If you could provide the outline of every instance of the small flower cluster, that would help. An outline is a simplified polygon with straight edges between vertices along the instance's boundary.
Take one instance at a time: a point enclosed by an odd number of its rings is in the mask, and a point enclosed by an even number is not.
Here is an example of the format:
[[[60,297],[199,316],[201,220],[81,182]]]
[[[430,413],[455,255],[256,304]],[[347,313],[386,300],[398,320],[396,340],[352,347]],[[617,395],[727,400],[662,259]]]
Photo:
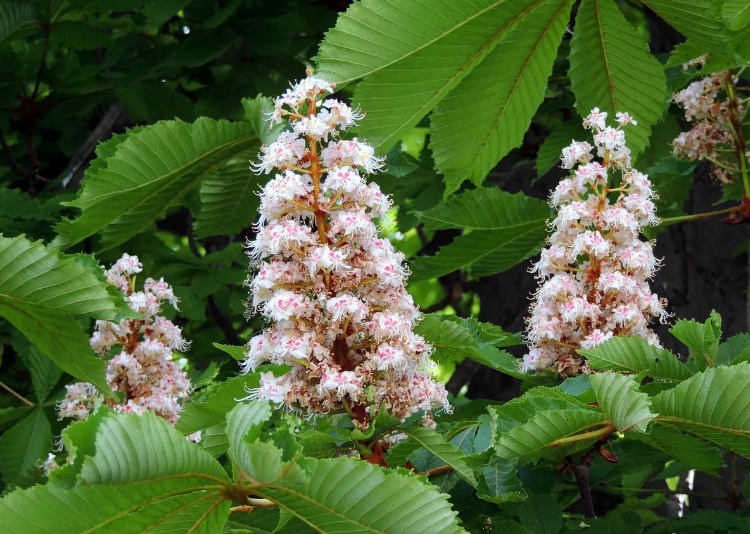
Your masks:
[[[562,152],[562,168],[575,169],[571,177],[561,181],[551,195],[550,204],[559,211],[551,225],[552,233],[539,261],[532,268],[540,280],[528,321],[526,338],[531,348],[520,366],[525,371],[553,369],[566,376],[588,372],[585,360],[576,350],[593,348],[616,335],[638,336],[659,347],[659,340],[647,325],[652,317],[666,320],[665,301],[651,292],[648,283],[658,266],[650,243],[638,239],[643,226],[659,224],[652,199],[655,195],[647,176],[630,167],[629,152],[625,146],[625,134],[621,127],[634,121],[627,114],[617,113],[617,128],[605,126],[606,114],[595,108],[584,121],[584,127],[594,130],[594,146],[584,142],[574,142]],[[609,177],[610,171],[621,171],[621,178],[613,186]],[[595,161],[592,152],[595,147],[602,163]]]
[[[734,139],[732,129],[736,116],[745,114],[739,98],[728,98],[726,88],[733,85],[736,81],[731,71],[712,73],[703,79],[692,83],[682,90],[673,95],[673,101],[685,109],[685,119],[694,124],[689,131],[681,133],[672,143],[675,156],[693,160],[706,159],[714,163],[711,167],[712,175],[723,184],[733,181],[733,172],[716,160],[721,159],[722,148],[731,147]],[[727,97],[720,100],[720,93]]]
[[[93,384],[81,382],[66,386],[67,394],[58,406],[59,418],[85,419],[99,404],[107,404],[119,412],[134,413],[153,412],[173,424],[177,421],[182,407],[179,401],[190,393],[191,384],[185,373],[173,359],[173,351],[186,351],[190,344],[183,339],[180,327],[160,315],[162,303],[167,302],[176,307],[177,301],[170,286],[163,279],[155,280],[147,277],[142,291],[134,291],[136,274],[142,272],[142,266],[137,257],[125,254],[105,273],[108,281],[119,288],[124,295],[131,309],[143,317],[135,319],[122,319],[119,323],[96,321],[96,329],[91,338],[90,345],[99,354],[108,358],[106,375],[110,388],[114,391],[124,393],[123,403],[116,403],[110,399],[104,400]]]
[[[293,366],[290,372],[276,378],[271,372],[261,372],[260,387],[251,392],[251,397],[271,401],[311,415],[348,411],[362,426],[382,408],[399,418],[438,407],[449,408],[444,388],[434,381],[427,370],[432,347],[411,330],[421,315],[404,286],[407,275],[403,254],[396,251],[388,240],[381,238],[373,220],[384,217],[392,204],[375,183],[368,183],[362,172],[374,173],[383,167],[383,160],[375,156],[373,148],[355,138],[346,141],[339,136],[363,116],[340,101],[324,98],[333,91],[333,84],[309,75],[276,100],[271,122],[289,121],[292,131],[281,134],[276,142],[262,148],[259,163],[253,167],[257,173],[278,170],[261,192],[261,215],[256,239],[248,244],[254,273],[247,282],[252,292],[251,312],[257,311],[274,324],[249,341],[243,371],[254,371],[265,362]]]

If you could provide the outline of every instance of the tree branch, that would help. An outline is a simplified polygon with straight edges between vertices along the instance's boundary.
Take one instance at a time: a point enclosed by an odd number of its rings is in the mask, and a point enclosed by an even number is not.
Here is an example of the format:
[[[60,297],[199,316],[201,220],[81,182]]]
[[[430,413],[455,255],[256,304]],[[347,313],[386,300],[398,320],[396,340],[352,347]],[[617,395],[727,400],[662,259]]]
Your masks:
[[[13,173],[19,176],[25,176],[25,173],[21,170],[16,161],[8,144],[7,143],[3,132],[0,129],[0,143],[8,161],[11,169]]]

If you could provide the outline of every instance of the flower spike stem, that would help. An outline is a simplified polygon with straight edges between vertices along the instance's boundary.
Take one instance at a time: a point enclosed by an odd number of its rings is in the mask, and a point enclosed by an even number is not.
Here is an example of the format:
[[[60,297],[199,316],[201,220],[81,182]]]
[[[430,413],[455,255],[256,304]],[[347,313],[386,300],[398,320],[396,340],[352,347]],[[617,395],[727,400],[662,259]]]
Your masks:
[[[28,406],[34,406],[34,403],[33,403],[24,397],[8,386],[2,382],[0,382],[0,387],[21,401]]]
[[[739,206],[734,206],[732,207],[714,211],[687,215],[661,219],[661,225],[694,221],[708,219],[716,216],[733,214],[739,210]]]

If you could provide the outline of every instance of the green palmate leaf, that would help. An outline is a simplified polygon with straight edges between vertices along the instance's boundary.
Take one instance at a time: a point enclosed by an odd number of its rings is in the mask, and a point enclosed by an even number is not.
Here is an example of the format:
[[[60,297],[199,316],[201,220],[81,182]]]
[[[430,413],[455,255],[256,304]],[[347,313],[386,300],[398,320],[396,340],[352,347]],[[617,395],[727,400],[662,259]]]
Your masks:
[[[541,0],[510,2],[503,0],[442,0],[430,3],[429,8],[420,0],[397,1],[389,0],[371,0],[356,3],[339,18],[335,28],[328,32],[321,46],[318,58],[319,74],[336,82],[344,83],[366,77],[357,87],[354,98],[368,113],[357,132],[384,153],[434,107],[505,38],[513,24],[531,11]]]
[[[572,119],[563,123],[552,129],[542,143],[537,153],[535,166],[538,178],[542,176],[555,166],[559,164],[562,150],[574,140],[584,140],[591,136],[582,126],[581,122],[577,119]]]
[[[4,482],[10,486],[27,486],[40,481],[41,473],[38,462],[46,458],[47,454],[52,449],[52,433],[50,424],[42,408],[38,406],[33,412],[3,434],[0,438],[0,467]]]
[[[745,0],[727,0],[724,4],[722,11],[722,16],[730,30],[739,30],[750,24],[750,4]]]
[[[283,131],[283,124],[272,124],[267,120],[274,109],[274,105],[271,98],[260,96],[253,99],[247,98],[242,99],[242,105],[244,112],[244,120],[252,124],[261,142],[265,144],[269,144],[276,140],[281,131]]]
[[[56,228],[59,235],[54,244],[61,247],[68,247],[94,234],[100,234],[102,247],[109,248],[118,245],[145,229],[164,213],[169,205],[195,183],[214,173],[236,157],[249,157],[257,151],[259,143],[250,124],[237,123],[202,118],[191,124],[177,120],[161,122],[132,132],[114,147],[114,154],[98,164],[94,172],[87,173],[79,197],[68,205],[78,208],[83,212],[76,219],[59,223]]]
[[[208,482],[221,483],[230,481],[220,464],[196,445],[189,442],[167,422],[150,412],[140,415],[119,415],[104,418],[99,425],[96,440],[96,454],[85,459],[80,478],[88,484],[130,484],[142,481],[179,480],[179,487],[183,489],[189,486],[202,487]]]
[[[670,329],[670,333],[686,345],[690,350],[690,356],[693,362],[700,371],[704,370],[708,367],[713,366],[717,354],[722,333],[721,326],[721,317],[713,310],[711,315],[704,323],[700,323],[694,320],[680,320]]]
[[[39,349],[65,371],[79,379],[93,383],[102,391],[109,391],[104,375],[104,362],[95,356],[88,343],[88,339],[75,316],[88,316],[100,319],[113,319],[119,310],[124,307],[122,299],[113,293],[96,266],[83,257],[65,256],[47,249],[39,242],[34,243],[21,236],[12,239],[0,237],[0,316],[5,318],[22,333]]]
[[[246,159],[238,159],[204,180],[201,184],[200,192],[201,206],[194,225],[195,234],[198,239],[214,235],[233,235],[253,224],[260,202],[259,192],[261,183],[260,179],[251,173]]]
[[[30,372],[32,380],[33,389],[39,403],[43,403],[46,399],[61,377],[63,373],[62,369],[58,366],[42,352],[34,346],[25,338],[18,336],[13,339],[13,346]]]
[[[481,188],[464,194],[419,215],[429,229],[460,228],[472,231],[458,237],[453,243],[441,248],[437,254],[431,257],[417,257],[411,263],[413,281],[434,278],[471,265],[471,272],[477,276],[484,276],[505,270],[535,254],[543,246],[546,235],[545,222],[549,213],[547,206],[541,201],[527,197],[521,193],[511,194],[493,188]]]
[[[245,356],[244,352],[246,347],[243,345],[237,346],[220,344],[218,343],[213,343],[213,346],[229,355],[236,360],[244,360]]]
[[[422,447],[426,449],[446,464],[452,467],[454,472],[463,480],[475,487],[477,486],[477,481],[472,471],[464,460],[465,454],[451,443],[447,442],[441,435],[425,427],[417,426],[402,430],[411,438]]]
[[[609,121],[615,121],[615,112],[628,112],[638,121],[638,126],[629,125],[625,128],[628,138],[628,145],[634,156],[646,148],[652,127],[662,116],[667,98],[665,74],[661,65],[649,52],[643,39],[629,24],[613,0],[585,0],[580,6],[576,19],[575,33],[571,43],[570,72],[571,85],[576,97],[578,112],[585,117],[593,107],[597,107],[609,113]]]
[[[742,363],[734,366],[709,369],[686,380],[674,388],[656,395],[652,401],[652,409],[660,414],[656,419],[663,424],[699,437],[745,456],[750,456],[750,419],[747,415],[747,407],[750,402],[750,364]]]
[[[750,361],[750,334],[742,333],[731,337],[725,342],[720,344],[717,351],[716,360],[716,365],[722,365],[735,364]]]
[[[28,2],[14,1],[4,1],[0,3],[0,43],[4,40],[18,31],[32,27],[36,22],[35,10],[33,4]]]
[[[204,534],[220,532],[229,510],[229,503],[225,502],[218,491],[197,491],[192,487],[180,488],[178,482],[165,487],[166,483],[145,483],[129,486],[108,486],[104,485],[80,486],[69,490],[48,486],[36,486],[27,490],[16,491],[0,500],[0,530],[17,534],[98,534],[159,532],[188,532]]]
[[[720,3],[709,0],[644,0],[644,4],[653,10],[662,18],[690,40],[705,47],[705,49],[721,55],[726,55],[730,53],[721,19],[720,8]]]
[[[497,457],[493,457],[488,464],[482,467],[481,474],[477,495],[481,499],[500,504],[507,502],[520,502],[526,499],[527,494],[517,476],[516,469],[516,462],[501,459]]]
[[[570,16],[572,0],[552,0],[540,4],[516,23],[504,40],[440,103],[432,117],[430,145],[437,168],[445,175],[446,197],[458,189],[465,179],[479,185],[499,160],[520,144],[534,114],[543,100],[547,83],[558,48]],[[504,76],[497,76],[501,70]]]
[[[718,470],[724,465],[722,454],[717,448],[706,442],[693,436],[683,433],[671,427],[656,422],[652,424],[647,434],[629,433],[628,438],[634,438],[666,453],[693,469],[714,475],[718,475]]]
[[[649,424],[656,415],[649,410],[651,404],[647,395],[638,391],[638,386],[633,378],[609,371],[601,373],[595,373],[590,376],[590,381],[594,390],[598,404],[607,417],[621,433],[630,430],[636,432],[645,433]]]
[[[80,473],[85,458],[94,455],[96,451],[96,436],[102,421],[115,412],[103,405],[83,421],[73,421],[62,433],[61,438],[67,454],[66,463],[50,472],[49,477],[50,484],[60,485],[64,487],[72,487]]]
[[[535,534],[556,534],[562,529],[563,513],[563,509],[551,495],[535,495],[531,497],[519,507],[519,518],[523,527]]]
[[[693,532],[700,533],[709,533],[728,532],[732,534],[739,534],[750,531],[750,518],[734,513],[711,510],[699,510],[690,513],[683,517],[665,520],[655,525],[648,530],[648,534],[671,534],[675,532],[688,534]]]
[[[517,459],[520,464],[534,462],[543,457],[561,457],[586,447],[597,438],[583,439],[570,444],[556,441],[590,430],[599,429],[607,423],[607,418],[598,408],[583,404],[574,397],[554,388],[538,387],[529,391],[521,397],[503,405],[488,408],[496,434],[493,444],[498,457],[508,460]]]
[[[595,348],[579,350],[579,354],[587,358],[592,369],[607,370],[608,369],[621,372],[638,374],[645,371],[647,375],[657,379],[672,381],[681,381],[693,375],[690,369],[678,360],[670,351],[652,346],[646,340],[636,337],[616,337]]]
[[[289,478],[288,474],[280,477],[282,471],[276,472],[276,478],[256,489],[257,494],[274,502],[319,532],[336,532],[356,534],[449,534],[457,534],[466,532],[456,523],[456,514],[451,508],[446,495],[439,493],[433,486],[425,484],[415,477],[385,471],[371,464],[343,457],[323,460],[305,459],[304,464],[305,476]],[[281,462],[274,462],[279,470],[286,469]],[[268,445],[256,443],[254,453],[259,445]]]
[[[270,418],[272,411],[268,402],[255,401],[247,404],[239,404],[227,414],[227,421],[226,430],[229,446],[229,457],[238,465],[245,467],[252,465],[246,442],[252,442],[260,437],[264,423]],[[252,476],[250,472],[246,473]]]

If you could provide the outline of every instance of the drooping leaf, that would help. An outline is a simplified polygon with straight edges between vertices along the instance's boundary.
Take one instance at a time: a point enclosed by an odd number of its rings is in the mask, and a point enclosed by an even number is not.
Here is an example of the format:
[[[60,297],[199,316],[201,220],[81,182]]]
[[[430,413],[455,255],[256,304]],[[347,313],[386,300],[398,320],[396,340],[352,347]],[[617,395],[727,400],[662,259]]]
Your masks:
[[[441,435],[434,431],[422,426],[414,426],[402,430],[421,446],[429,451],[446,464],[452,467],[454,472],[463,480],[475,487],[477,486],[477,480],[472,471],[463,459],[466,455],[453,445],[445,440]]]
[[[196,218],[194,228],[196,237],[201,238],[216,235],[233,235],[252,225],[255,220],[260,201],[258,193],[262,182],[249,169],[247,160],[241,159],[228,165],[203,181],[200,188],[201,208]]]
[[[537,153],[535,166],[538,178],[542,176],[559,163],[562,150],[574,140],[579,141],[587,139],[591,135],[585,131],[578,119],[574,118],[555,127],[551,131],[543,141]]]
[[[417,257],[411,263],[413,281],[434,278],[471,265],[471,272],[477,276],[485,276],[503,271],[535,254],[544,243],[546,236],[545,222],[549,213],[547,206],[542,202],[519,193],[511,194],[492,188],[479,188],[420,214],[428,229],[459,228],[472,231],[456,238],[453,243],[441,248],[438,253],[430,257]]]
[[[701,438],[750,458],[750,419],[747,415],[747,407],[750,403],[750,364],[742,363],[734,366],[710,368],[689,378],[674,388],[658,394],[652,400],[652,410],[660,414],[656,420],[666,425]]]
[[[145,229],[164,213],[168,206],[192,185],[213,174],[231,160],[244,154],[254,154],[259,144],[250,124],[215,120],[204,117],[191,124],[180,121],[163,121],[131,133],[116,146],[114,154],[98,165],[96,172],[87,173],[78,198],[67,204],[82,211],[76,219],[59,223],[56,228],[59,235],[54,244],[63,248],[71,246],[94,234],[100,234],[103,248],[111,248],[125,241]]]
[[[511,150],[519,146],[535,112],[543,100],[547,83],[558,48],[570,16],[572,2],[568,0],[552,0],[540,4],[518,21],[505,38],[438,106],[432,116],[430,143],[436,166],[445,176],[446,188],[444,196],[452,195],[466,179],[479,186],[489,171]],[[501,70],[504,76],[497,76]]]
[[[649,424],[655,416],[651,411],[648,395],[639,391],[634,378],[610,371],[599,373],[595,373],[590,376],[590,381],[595,392],[598,404],[607,417],[621,433],[630,430],[636,432],[645,433]]]
[[[732,30],[739,30],[750,24],[750,3],[744,0],[726,0],[722,9],[722,17],[731,31]]]
[[[621,372],[637,374],[645,371],[650,376],[657,379],[673,381],[680,381],[690,377],[692,373],[689,368],[679,361],[670,351],[652,346],[644,339],[632,336],[626,337],[616,337],[595,348],[579,350],[580,355],[586,357],[592,369],[604,370],[608,369]]]
[[[390,0],[370,0],[353,4],[337,21],[336,27],[327,33],[318,56],[319,74],[337,83],[345,83],[365,77],[357,87],[353,100],[368,112],[357,133],[383,152],[387,151],[443,98],[505,38],[512,25],[530,12],[542,0],[524,0],[516,3],[503,0],[442,0],[425,5],[421,0],[394,2]]]
[[[709,367],[713,366],[717,354],[722,333],[721,326],[721,317],[713,310],[711,316],[703,323],[698,322],[693,319],[689,320],[681,319],[670,329],[670,333],[685,344],[690,350],[690,357],[698,369],[702,371]]]
[[[99,319],[112,319],[125,304],[110,289],[102,274],[94,271],[99,268],[83,257],[65,256],[47,249],[39,242],[34,243],[21,236],[13,238],[0,237],[0,316],[4,317],[20,331],[39,349],[65,371],[79,379],[95,384],[103,392],[109,391],[104,375],[104,362],[94,354],[76,316],[87,316]]]
[[[643,3],[677,30],[689,39],[720,55],[729,55],[729,49],[721,18],[720,3],[709,0],[644,0]]]
[[[30,372],[32,380],[33,389],[39,403],[43,403],[46,399],[61,377],[63,373],[62,369],[55,364],[51,359],[45,356],[43,352],[33,345],[25,338],[19,336],[13,339],[13,346]]]
[[[41,472],[37,462],[46,458],[47,454],[52,448],[52,432],[50,424],[42,408],[38,406],[34,411],[0,436],[0,466],[4,482],[12,487],[24,487],[41,481]]]
[[[627,437],[637,439],[650,445],[668,454],[691,468],[708,474],[717,475],[719,470],[724,464],[721,452],[712,445],[691,435],[683,433],[669,426],[657,422],[651,425],[648,434],[630,433]]]
[[[570,69],[569,74],[573,91],[576,96],[577,110],[584,117],[595,106],[608,113],[610,124],[614,124],[615,112],[628,112],[639,124],[625,127],[629,146],[634,156],[646,148],[652,127],[662,116],[667,99],[665,74],[661,65],[649,52],[643,39],[632,27],[622,14],[613,0],[585,0],[578,10],[574,36],[571,42]]]

